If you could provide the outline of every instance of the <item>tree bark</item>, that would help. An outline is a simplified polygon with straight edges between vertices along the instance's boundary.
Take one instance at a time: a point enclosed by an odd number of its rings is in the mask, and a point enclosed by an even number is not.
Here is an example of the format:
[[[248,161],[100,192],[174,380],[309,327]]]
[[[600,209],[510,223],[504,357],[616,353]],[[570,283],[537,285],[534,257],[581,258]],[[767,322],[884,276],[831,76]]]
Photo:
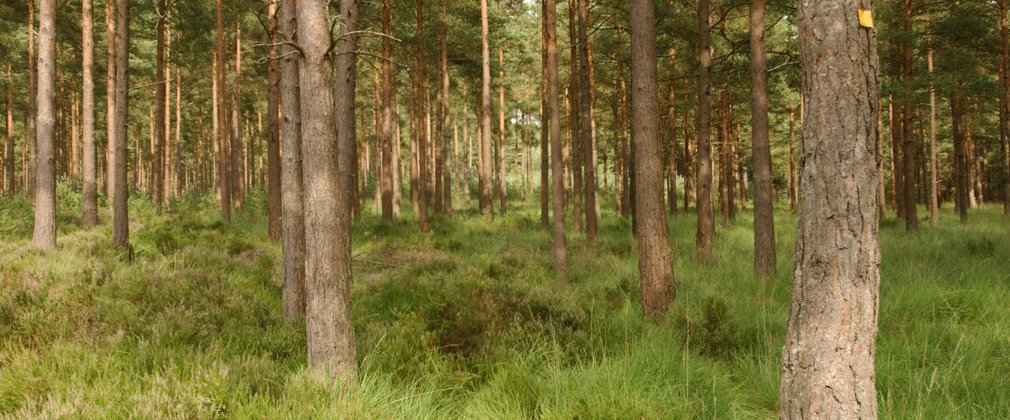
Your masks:
[[[772,162],[769,138],[767,65],[764,28],[765,22],[765,0],[751,0],[750,14],[752,109],[751,123],[752,141],[752,151],[754,170],[754,224],[755,232],[754,241],[755,257],[754,266],[756,274],[760,277],[772,277],[776,270],[776,256],[774,224],[774,193],[772,175]]]
[[[128,102],[130,22],[130,0],[118,0],[118,21],[116,47],[116,52],[115,131],[115,138],[112,157],[113,176],[114,182],[112,226],[113,230],[112,235],[114,244],[125,249],[128,248],[129,237],[127,167],[128,157],[127,152]]]
[[[507,187],[505,148],[506,137],[505,133],[506,129],[505,120],[505,101],[503,49],[500,46],[498,52],[499,76],[499,133],[497,145],[498,191],[500,214],[505,215],[507,208],[507,196],[508,192]]]
[[[918,230],[918,225],[916,191],[916,158],[918,147],[915,140],[913,122],[914,106],[910,99],[905,99],[903,109],[903,126],[902,137],[903,145],[904,197],[905,225],[908,232],[914,232]],[[911,40],[906,38],[902,45],[903,61],[903,77],[906,83],[911,85],[913,76],[913,54]],[[904,31],[907,37],[912,35],[912,9],[911,0],[903,0]]]
[[[421,231],[425,233],[430,232],[428,220],[428,196],[426,187],[428,178],[428,138],[424,122],[424,95],[425,89],[424,64],[423,30],[423,15],[424,0],[418,0],[417,5],[417,47],[417,77],[415,93],[415,107],[416,127],[418,135],[418,143],[419,149],[416,155],[418,162],[418,178],[417,183],[418,205],[420,212],[418,217]]]
[[[711,255],[714,234],[715,230],[712,203],[712,176],[710,134],[711,126],[711,105],[710,100],[711,88],[710,84],[711,48],[709,41],[710,23],[710,0],[698,0],[699,55],[698,86],[698,106],[696,118],[697,134],[697,146],[696,193],[697,219],[696,252],[699,258],[706,259]]]
[[[393,156],[393,109],[393,99],[392,76],[390,61],[392,57],[392,47],[390,39],[391,33],[391,12],[389,0],[384,0],[382,6],[382,24],[385,37],[382,38],[383,59],[381,63],[381,88],[382,100],[380,134],[382,163],[381,182],[381,212],[382,220],[388,222],[393,220]]]
[[[96,153],[94,132],[95,124],[94,93],[94,38],[93,7],[92,0],[82,0],[82,41],[83,46],[82,57],[82,94],[82,115],[83,155],[82,159],[83,177],[82,226],[87,229],[93,228],[97,223]]]
[[[15,154],[14,152],[15,146],[13,114],[13,78],[10,64],[8,62],[7,69],[6,110],[6,117],[5,122],[6,134],[5,165],[4,169],[6,178],[6,192],[8,196],[13,196],[17,191],[17,180],[15,174]]]
[[[874,359],[879,301],[879,263],[876,162],[876,114],[879,110],[878,63],[874,31],[860,27],[855,11],[857,7],[871,9],[871,2],[866,0],[800,0],[798,15],[804,96],[808,108],[802,131],[802,152],[804,164],[801,170],[798,225],[793,286],[781,381],[780,418],[877,418]]]
[[[168,92],[165,71],[165,30],[167,13],[166,0],[158,0],[156,7],[157,20],[155,24],[156,41],[155,78],[155,111],[154,120],[155,132],[152,159],[152,184],[150,194],[157,211],[161,210],[164,182],[162,169],[165,164],[163,159],[167,135],[164,123],[167,110],[165,104]]]
[[[678,210],[677,201],[677,180],[678,176],[677,163],[677,152],[676,150],[677,134],[676,91],[675,74],[670,83],[670,89],[668,98],[670,133],[670,141],[668,145],[667,156],[667,172],[668,176],[667,197],[670,214],[676,218]],[[676,49],[670,48],[670,62],[672,72],[676,74]]]
[[[222,0],[216,0],[216,24],[217,46],[215,78],[217,86],[217,124],[218,164],[218,179],[223,222],[227,224],[231,223],[231,210],[232,192],[230,162],[228,126],[226,122],[228,109],[223,91],[225,90],[225,56],[224,31],[222,7]]]
[[[305,265],[308,363],[311,369],[336,380],[355,380],[357,372],[355,357],[354,334],[350,310],[350,249],[342,244],[349,243],[347,226],[341,219],[351,216],[340,204],[338,161],[340,152],[337,143],[335,99],[332,88],[335,82],[333,55],[329,53],[332,40],[330,31],[332,27],[327,8],[328,0],[303,0],[297,2],[297,24],[301,54],[299,58],[299,73],[304,171],[306,258]],[[389,0],[384,0],[384,7],[388,7]]]
[[[581,137],[584,178],[584,182],[586,229],[587,240],[591,243],[595,241],[598,231],[598,226],[596,209],[597,205],[597,186],[594,156],[592,152],[595,148],[592,128],[592,96],[590,83],[589,42],[588,38],[589,12],[588,0],[578,0],[578,27],[579,49],[580,103],[579,122],[581,126],[579,132]],[[663,178],[661,169],[659,180]],[[641,6],[650,8],[651,4]]]
[[[558,79],[557,23],[556,0],[544,0],[546,28],[545,32],[547,55],[546,65],[547,69],[549,126],[551,143],[552,199],[553,214],[552,221],[552,251],[554,272],[558,279],[567,280],[568,258],[566,231],[565,205],[564,166],[562,158],[562,148],[560,119]],[[484,93],[485,103],[490,101]],[[486,0],[482,0],[482,4],[486,5]],[[488,81],[485,77],[485,88]]]
[[[298,60],[296,55],[298,51],[292,44],[297,44],[299,40],[296,9],[293,1],[283,0],[280,3],[280,30],[284,39],[290,41],[281,45],[281,72],[279,84],[280,88],[282,112],[281,149],[282,242],[283,250],[283,312],[285,320],[290,324],[297,324],[305,314],[305,256],[306,252],[304,211],[300,90]]]
[[[37,61],[35,55],[35,0],[28,0],[28,22],[27,33],[28,44],[27,48],[28,78],[28,135],[29,165],[27,173],[29,188],[29,196],[34,202],[36,198],[37,168],[38,155],[37,146],[38,132],[37,121]]]
[[[336,42],[336,81],[334,90],[336,110],[338,187],[339,193],[337,205],[338,210],[339,232],[338,252],[341,256],[338,265],[339,275],[347,279],[348,284],[352,278],[351,265],[351,236],[354,195],[356,188],[355,178],[357,155],[357,143],[355,117],[356,109],[355,99],[356,87],[356,78],[359,8],[359,0],[340,0],[340,23],[339,38]],[[396,156],[399,156],[399,131],[397,131],[397,141]],[[398,176],[394,187],[399,191],[400,185]],[[398,203],[399,194],[395,194]]]
[[[55,163],[56,135],[55,131],[56,115],[56,0],[41,0],[39,19],[39,54],[37,66],[38,83],[37,90],[37,102],[38,134],[36,150],[36,166],[35,211],[33,245],[43,249],[54,249],[56,245],[56,182]]]
[[[541,56],[542,61],[541,72],[541,115],[540,148],[540,202],[541,206],[540,223],[541,229],[547,230],[550,224],[549,181],[550,155],[549,151],[550,121],[548,98],[549,88],[548,84],[547,49],[547,21],[545,17],[541,21],[541,39],[542,43]],[[546,0],[542,5],[542,16],[546,17],[547,5]]]
[[[480,209],[482,213],[489,215],[493,213],[492,188],[493,179],[492,171],[491,148],[491,99],[490,66],[490,53],[488,39],[488,21],[487,0],[481,0],[481,31],[482,53],[482,79],[481,102],[480,108],[481,112],[481,146],[480,151],[481,155],[479,172],[480,182]]]
[[[1001,158],[1000,162],[1001,172],[998,177],[1001,181],[1003,207],[1005,215],[1010,215],[1010,28],[1008,28],[1007,14],[1008,8],[1006,0],[998,0],[997,4],[998,20],[1000,28],[999,94],[1000,111],[999,115],[1000,121],[999,125],[1000,135]]]
[[[440,100],[442,135],[441,144],[442,142],[440,161],[441,159],[442,177],[442,189],[439,194],[442,198],[442,214],[448,216],[452,214],[452,161],[450,157],[449,146],[452,138],[449,129],[451,124],[449,102],[450,83],[448,69],[448,55],[447,36],[444,30],[440,38],[440,55],[439,59],[440,63],[441,82],[440,84],[441,96]]]
[[[281,174],[280,139],[280,74],[277,44],[280,39],[277,35],[278,27],[278,0],[270,0],[268,7],[269,20],[268,29],[270,42],[268,70],[268,95],[267,118],[267,179],[268,201],[268,230],[271,240],[278,241],[282,239],[282,197]]]
[[[240,22],[236,22],[235,45],[234,82],[233,86],[231,116],[230,177],[232,184],[232,194],[236,209],[240,210],[244,209],[245,195],[245,187],[244,150],[242,136],[242,96],[241,83],[242,63],[241,30]]]
[[[929,200],[930,219],[932,227],[938,225],[939,211],[939,194],[937,166],[936,124],[936,95],[935,86],[933,80],[933,50],[931,46],[927,55],[927,64],[930,77],[929,136],[930,181]]]
[[[632,110],[632,138],[635,145],[637,228],[636,234],[638,245],[642,312],[645,317],[657,320],[665,316],[674,297],[674,276],[672,270],[663,194],[663,171],[659,133],[659,114],[657,96],[655,9],[653,0],[631,0],[632,84],[631,106]]]
[[[954,176],[956,199],[956,206],[962,223],[966,223],[968,219],[969,195],[968,168],[968,164],[966,156],[967,131],[964,119],[965,111],[964,97],[958,94],[954,94],[950,101],[952,120],[953,141],[954,151]]]

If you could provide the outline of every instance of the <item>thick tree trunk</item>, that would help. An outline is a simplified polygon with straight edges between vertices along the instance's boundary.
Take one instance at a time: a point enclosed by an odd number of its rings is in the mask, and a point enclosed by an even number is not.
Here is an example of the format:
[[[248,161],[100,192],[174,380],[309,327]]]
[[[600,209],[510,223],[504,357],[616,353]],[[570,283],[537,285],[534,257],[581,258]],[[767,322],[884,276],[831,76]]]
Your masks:
[[[674,276],[672,270],[663,195],[663,172],[659,134],[659,114],[657,96],[655,9],[653,0],[631,0],[632,84],[632,139],[635,144],[636,188],[636,206],[638,226],[636,233],[638,245],[642,311],[644,316],[658,320],[664,316],[674,298]]]
[[[306,255],[303,185],[301,115],[299,69],[297,50],[291,43],[297,44],[299,38],[297,28],[297,15],[294,1],[282,0],[280,4],[280,30],[283,38],[291,42],[282,44],[280,48],[281,64],[281,72],[279,84],[282,119],[281,140],[281,179],[283,270],[283,287],[282,294],[284,319],[290,324],[300,323],[305,313],[305,253]]]
[[[83,66],[82,77],[82,88],[83,96],[82,100],[83,168],[83,185],[82,226],[87,229],[92,228],[97,224],[97,207],[96,168],[97,160],[94,131],[95,124],[94,89],[94,40],[93,7],[92,0],[82,0],[82,29],[83,51],[82,62]],[[12,151],[8,160],[12,158]]]
[[[56,66],[56,0],[41,0],[39,22],[39,42],[37,101],[38,134],[36,147],[35,198],[35,211],[33,245],[43,249],[53,249],[56,245],[56,173],[55,169],[56,129]]]
[[[556,0],[545,0],[545,6],[546,36],[547,59],[548,107],[551,144],[552,197],[553,208],[552,227],[552,250],[554,271],[558,279],[566,280],[568,269],[568,252],[567,248],[565,208],[564,164],[562,158],[562,148],[560,119],[558,79],[557,23]],[[484,93],[484,103],[488,103],[489,99]],[[485,78],[485,89],[488,84]],[[485,0],[481,0],[486,8]]]
[[[268,82],[267,131],[266,137],[267,145],[267,180],[268,202],[268,230],[270,238],[274,241],[279,241],[282,237],[282,198],[280,144],[280,73],[276,43],[281,39],[277,36],[278,26],[278,0],[270,0],[268,7],[269,20],[268,27],[270,43],[268,70]]]
[[[349,236],[348,223],[341,220],[350,218],[349,208],[341,208],[340,200],[338,162],[340,151],[337,144],[335,99],[333,95],[334,73],[333,55],[329,53],[332,40],[330,31],[332,27],[327,8],[328,0],[304,0],[297,5],[298,40],[302,53],[299,58],[299,73],[304,171],[306,257],[305,266],[308,362],[311,369],[336,380],[355,380],[357,372],[355,357],[354,334],[350,310],[350,261]],[[388,8],[389,0],[384,0],[384,8]],[[345,91],[344,95],[354,95]]]
[[[128,87],[130,28],[130,0],[118,0],[118,22],[116,46],[116,52],[115,129],[115,138],[112,157],[113,185],[113,196],[112,235],[114,244],[125,249],[128,248],[129,236],[127,170],[128,157],[127,152],[127,137],[128,99],[129,85]]]
[[[755,234],[754,241],[755,257],[754,266],[756,274],[760,277],[772,277],[776,270],[776,262],[774,220],[774,193],[772,175],[772,160],[769,140],[767,64],[766,60],[764,26],[765,22],[765,0],[751,0],[750,14],[752,109],[751,124],[754,173],[754,222]]]
[[[780,417],[788,418],[877,418],[874,359],[879,301],[879,263],[875,130],[879,101],[878,63],[874,31],[860,26],[854,11],[857,7],[871,9],[867,0],[800,0],[798,17],[803,74],[803,92],[808,107],[802,130],[804,163],[801,176],[794,278],[786,344],[783,353]]]
[[[580,128],[579,133],[581,137],[584,178],[584,184],[585,204],[584,211],[586,219],[586,233],[589,243],[595,241],[598,232],[597,211],[597,186],[595,161],[593,151],[595,147],[594,143],[592,117],[592,95],[590,83],[590,71],[588,29],[589,23],[588,0],[578,0],[578,31],[579,45],[580,107]],[[662,179],[662,169],[658,178]]]
[[[696,252],[699,258],[706,259],[711,255],[714,234],[715,230],[712,203],[712,175],[710,134],[711,128],[710,77],[709,73],[711,64],[711,47],[709,42],[710,22],[710,0],[698,0],[699,55],[698,92],[698,106],[696,118],[697,134],[697,173],[696,183],[697,219]]]

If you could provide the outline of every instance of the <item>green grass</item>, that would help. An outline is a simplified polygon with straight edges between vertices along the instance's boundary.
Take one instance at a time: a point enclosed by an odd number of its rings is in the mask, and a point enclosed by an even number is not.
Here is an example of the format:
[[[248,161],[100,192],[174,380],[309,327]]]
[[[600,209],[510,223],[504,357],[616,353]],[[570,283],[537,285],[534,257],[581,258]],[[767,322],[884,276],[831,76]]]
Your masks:
[[[563,285],[552,279],[548,233],[539,230],[538,205],[529,202],[494,220],[463,213],[451,219],[433,218],[433,235],[421,235],[410,218],[386,225],[369,215],[355,225],[353,305],[361,379],[353,386],[329,387],[306,372],[303,331],[285,326],[280,317],[280,249],[266,238],[263,191],[253,191],[246,210],[229,226],[220,224],[212,197],[177,198],[161,216],[140,196],[131,200],[133,260],[110,246],[108,221],[94,231],[81,231],[77,221],[79,193],[61,183],[59,249],[46,253],[30,248],[31,206],[24,198],[0,198],[0,417],[72,417],[299,418],[776,418],[778,402],[778,373],[789,299],[794,220],[784,208],[777,215],[779,276],[762,282],[752,276],[750,213],[718,231],[714,257],[705,265],[693,259],[694,215],[672,219],[670,228],[678,287],[677,303],[668,318],[657,324],[645,322],[639,313],[634,240],[628,223],[605,206],[599,239],[593,246],[571,233],[571,280]],[[994,207],[977,210],[965,226],[947,209],[939,225],[910,236],[892,219],[882,226],[882,284],[877,376],[881,415],[890,418],[1010,418],[1010,306],[1010,222]]]

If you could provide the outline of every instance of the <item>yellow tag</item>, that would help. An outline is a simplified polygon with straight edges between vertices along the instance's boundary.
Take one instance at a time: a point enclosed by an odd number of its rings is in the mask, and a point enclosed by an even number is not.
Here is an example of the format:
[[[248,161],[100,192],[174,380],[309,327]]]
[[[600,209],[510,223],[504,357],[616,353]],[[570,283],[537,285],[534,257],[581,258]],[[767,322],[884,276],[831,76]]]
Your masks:
[[[863,9],[858,9],[857,12],[860,26],[864,28],[873,28],[874,25],[873,20],[873,15],[871,10]]]

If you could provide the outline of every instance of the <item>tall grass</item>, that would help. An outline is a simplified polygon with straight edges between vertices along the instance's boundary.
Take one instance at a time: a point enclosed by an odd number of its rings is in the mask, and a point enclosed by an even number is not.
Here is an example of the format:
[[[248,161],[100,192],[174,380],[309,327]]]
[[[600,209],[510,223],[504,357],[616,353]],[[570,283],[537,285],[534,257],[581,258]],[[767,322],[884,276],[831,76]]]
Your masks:
[[[31,206],[25,198],[0,198],[0,416],[114,418],[122,417],[389,418],[773,418],[777,416],[779,366],[789,300],[794,221],[785,209],[777,213],[779,270],[777,278],[761,282],[753,277],[750,213],[718,231],[714,258],[704,263],[694,260],[694,215],[671,218],[670,229],[678,286],[677,302],[668,318],[656,325],[642,320],[638,309],[636,252],[630,224],[605,208],[598,242],[589,245],[578,233],[571,232],[571,281],[563,285],[552,279],[548,233],[540,231],[536,203],[518,204],[506,216],[491,219],[464,212],[451,219],[433,218],[433,235],[420,234],[408,213],[403,220],[386,225],[371,215],[355,225],[353,306],[362,378],[351,386],[329,386],[306,371],[303,331],[286,326],[280,318],[280,248],[266,238],[263,191],[255,190],[231,226],[220,223],[212,197],[188,196],[173,200],[160,216],[142,196],[131,199],[133,260],[110,245],[108,225],[84,232],[76,223],[78,192],[61,184],[59,247],[48,254],[30,248]],[[1010,307],[1010,225],[996,208],[982,208],[963,226],[953,214],[944,214],[940,226],[910,236],[891,220],[882,225],[882,278],[877,388],[884,418],[1010,418]]]

